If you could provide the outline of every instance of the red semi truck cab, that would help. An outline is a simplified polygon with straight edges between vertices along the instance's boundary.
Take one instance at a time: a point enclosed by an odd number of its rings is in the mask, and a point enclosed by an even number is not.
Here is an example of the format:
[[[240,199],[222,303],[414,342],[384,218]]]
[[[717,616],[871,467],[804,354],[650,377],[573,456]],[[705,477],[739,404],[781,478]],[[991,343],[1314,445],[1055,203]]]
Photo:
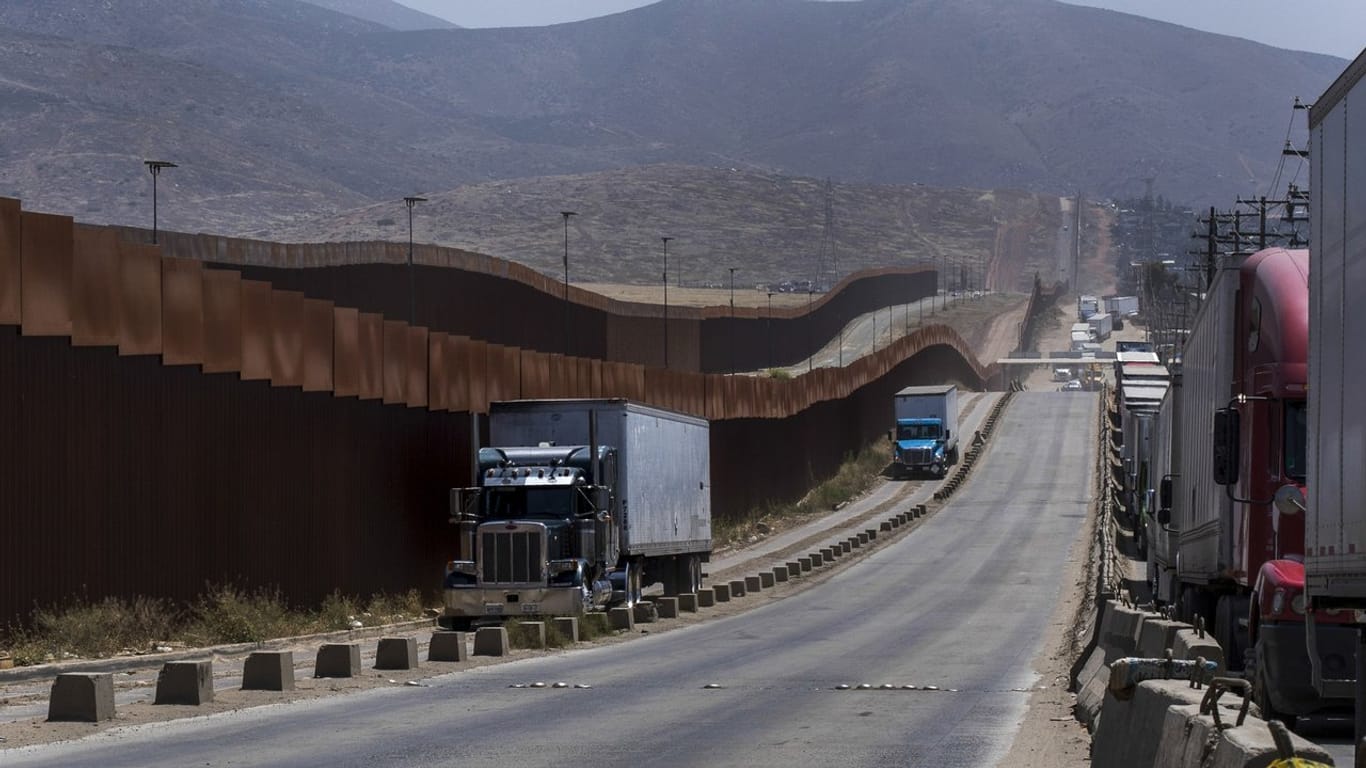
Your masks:
[[[1233,299],[1232,372],[1230,403],[1221,406],[1214,420],[1213,475],[1229,498],[1226,581],[1230,588],[1215,603],[1216,635],[1231,656],[1242,656],[1259,705],[1270,714],[1291,717],[1349,703],[1323,696],[1312,685],[1312,669],[1305,634],[1305,485],[1307,474],[1308,251],[1273,248],[1256,253],[1239,266]],[[1356,636],[1335,612],[1317,615],[1316,657],[1334,675],[1352,676]]]

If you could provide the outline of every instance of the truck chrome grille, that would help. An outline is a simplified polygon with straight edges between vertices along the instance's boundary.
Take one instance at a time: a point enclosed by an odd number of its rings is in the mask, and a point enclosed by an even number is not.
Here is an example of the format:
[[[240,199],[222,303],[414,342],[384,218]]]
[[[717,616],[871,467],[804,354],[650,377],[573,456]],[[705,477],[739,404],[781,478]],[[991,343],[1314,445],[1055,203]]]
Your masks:
[[[927,448],[913,448],[903,451],[903,459],[906,463],[915,464],[929,464],[933,457],[932,450]]]
[[[481,580],[484,584],[499,585],[544,584],[544,528],[539,526],[533,529],[482,531],[480,537]]]

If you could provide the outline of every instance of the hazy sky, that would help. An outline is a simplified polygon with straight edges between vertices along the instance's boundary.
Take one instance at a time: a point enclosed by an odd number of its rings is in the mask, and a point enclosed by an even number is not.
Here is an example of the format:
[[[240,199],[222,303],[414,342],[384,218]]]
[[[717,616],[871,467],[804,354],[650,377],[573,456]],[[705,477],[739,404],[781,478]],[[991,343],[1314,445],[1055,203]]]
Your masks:
[[[1283,0],[1072,0],[1073,4],[1104,7],[1208,31],[1250,39],[1283,48],[1325,53],[1349,59],[1354,58],[1366,43],[1366,3],[1361,0],[1305,0],[1297,4]],[[654,0],[398,0],[404,4],[463,26],[473,27],[546,25],[601,16],[650,4]]]

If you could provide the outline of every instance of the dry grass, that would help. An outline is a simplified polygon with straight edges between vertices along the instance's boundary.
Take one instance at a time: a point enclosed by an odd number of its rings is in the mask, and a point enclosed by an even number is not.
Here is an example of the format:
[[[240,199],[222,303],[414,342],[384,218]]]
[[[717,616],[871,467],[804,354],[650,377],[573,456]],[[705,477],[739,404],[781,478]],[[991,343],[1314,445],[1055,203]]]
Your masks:
[[[77,599],[66,605],[36,610],[26,627],[9,627],[0,637],[0,646],[10,649],[16,665],[30,665],[74,658],[101,658],[128,653],[143,653],[166,647],[209,646],[228,643],[253,642],[302,634],[349,629],[356,621],[367,627],[419,618],[425,608],[424,599],[416,589],[400,595],[375,595],[366,600],[334,593],[315,609],[292,607],[278,590],[250,590],[234,585],[213,586],[188,606],[178,606],[169,601],[149,598],[88,600]]]
[[[840,503],[851,500],[871,488],[891,460],[889,443],[876,441],[855,455],[848,456],[834,476],[819,484],[797,503],[769,505],[749,510],[737,518],[718,519],[713,521],[713,549],[723,549],[763,534],[763,528],[787,527],[792,521],[827,513]]]

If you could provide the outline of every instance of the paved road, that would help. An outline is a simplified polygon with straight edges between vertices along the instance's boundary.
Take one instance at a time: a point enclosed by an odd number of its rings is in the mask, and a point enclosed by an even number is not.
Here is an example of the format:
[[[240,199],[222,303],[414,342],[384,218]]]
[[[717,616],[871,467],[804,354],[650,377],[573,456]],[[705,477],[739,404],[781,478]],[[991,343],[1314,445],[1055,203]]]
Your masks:
[[[0,753],[6,768],[31,765],[94,766],[240,766],[514,765],[687,766],[691,765],[984,766],[999,761],[1014,736],[1029,695],[1021,690],[1037,684],[1030,663],[1041,650],[1050,612],[1062,589],[1059,566],[1082,525],[1095,447],[1096,398],[1090,394],[1022,393],[1012,403],[971,483],[917,530],[805,591],[742,614],[615,645],[470,670],[430,679],[426,688],[387,689],[137,728],[115,729],[81,742]],[[834,690],[838,684],[927,685],[953,690]],[[592,685],[590,689],[512,689],[511,685],[540,681]]]

